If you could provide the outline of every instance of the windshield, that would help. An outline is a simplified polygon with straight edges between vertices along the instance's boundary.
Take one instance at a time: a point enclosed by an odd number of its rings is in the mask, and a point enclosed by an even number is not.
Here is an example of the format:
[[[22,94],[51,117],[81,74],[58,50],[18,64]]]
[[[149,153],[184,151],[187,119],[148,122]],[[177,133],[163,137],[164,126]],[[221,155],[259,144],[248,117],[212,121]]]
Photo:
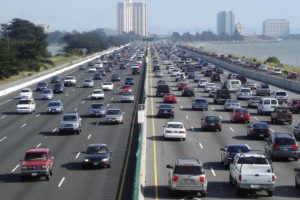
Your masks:
[[[104,108],[104,105],[102,104],[93,104],[92,103],[91,108],[95,109],[99,109]]]
[[[268,129],[268,125],[267,124],[259,123],[257,124],[253,124],[253,127],[257,129]]]
[[[199,175],[203,174],[203,170],[202,167],[198,166],[191,166],[185,165],[187,166],[176,166],[174,170],[174,174],[183,175]]]
[[[110,115],[121,115],[121,111],[119,110],[108,110],[107,114]]]
[[[65,121],[76,121],[77,119],[78,118],[74,115],[66,115],[68,116],[64,116],[63,119]]]
[[[160,104],[159,109],[172,109],[172,106],[170,105],[161,105]]]
[[[107,147],[103,146],[90,146],[89,148],[88,146],[87,153],[88,154],[104,154],[109,153],[109,149]]]
[[[195,103],[207,103],[207,100],[203,99],[197,99],[196,98]]]
[[[250,151],[248,147],[246,146],[229,146],[227,149],[228,152],[233,153],[245,152],[249,152]]]
[[[19,100],[18,104],[31,104],[31,100]]]
[[[95,94],[100,94],[104,92],[102,91],[98,90],[93,92]]]
[[[103,85],[112,85],[112,83],[103,83]]]
[[[241,89],[241,92],[250,92],[252,90],[248,89]]]
[[[48,158],[47,153],[45,152],[32,152],[30,153],[26,153],[25,158],[26,161],[41,160],[47,160]]]
[[[26,93],[30,92],[30,90],[24,89],[20,92],[25,93]]]
[[[275,141],[276,144],[281,145],[295,145],[295,140],[294,139],[286,138],[276,138]]]
[[[277,92],[276,95],[281,96],[286,96],[286,92]]]
[[[62,103],[56,102],[50,102],[48,106],[60,106],[61,104]]]

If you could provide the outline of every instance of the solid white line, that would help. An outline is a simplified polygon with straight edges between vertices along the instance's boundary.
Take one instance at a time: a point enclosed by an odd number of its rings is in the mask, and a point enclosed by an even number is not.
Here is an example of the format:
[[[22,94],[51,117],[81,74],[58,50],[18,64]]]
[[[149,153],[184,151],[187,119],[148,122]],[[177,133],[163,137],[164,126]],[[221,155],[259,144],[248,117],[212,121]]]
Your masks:
[[[40,115],[41,114],[38,114],[34,117],[38,118]]]
[[[216,176],[215,172],[213,168],[211,168],[211,173],[212,171],[213,176]]]
[[[11,171],[12,173],[18,169],[19,166],[20,168],[20,164],[19,164]]]
[[[220,114],[219,117],[222,121],[223,119],[223,118]]]
[[[26,123],[25,123],[20,127],[22,128],[26,126]]]
[[[39,143],[36,147],[37,148],[39,148],[42,144],[43,143]]]
[[[7,117],[7,115],[4,115],[0,118],[3,119]]]
[[[87,138],[89,140],[91,136],[91,134],[89,134]]]
[[[258,121],[259,120],[255,115],[253,118]]]
[[[270,131],[275,132],[271,127],[270,130]]]
[[[200,141],[198,144],[201,149],[203,150],[203,147]]]
[[[186,119],[188,119],[188,115],[186,115]]]
[[[77,159],[79,157],[80,153],[79,151],[76,155],[75,159]]]
[[[0,103],[0,106],[7,103],[13,99],[10,99],[4,102]]]
[[[233,132],[234,132],[234,129],[231,127],[228,128]]]
[[[63,183],[65,179],[65,177],[63,177],[58,185],[58,187],[62,187],[61,186]]]
[[[55,127],[52,131],[52,133],[56,132],[57,129]]]
[[[211,109],[214,110],[216,109],[212,106]]]
[[[1,142],[5,140],[6,139],[7,139],[6,135],[5,137],[3,137],[0,141]]]

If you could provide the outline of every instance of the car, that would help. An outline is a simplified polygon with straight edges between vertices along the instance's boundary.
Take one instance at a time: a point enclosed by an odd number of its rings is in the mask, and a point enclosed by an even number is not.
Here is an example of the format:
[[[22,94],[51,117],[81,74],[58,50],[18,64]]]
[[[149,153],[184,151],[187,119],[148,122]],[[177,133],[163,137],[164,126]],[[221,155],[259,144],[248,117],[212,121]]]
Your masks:
[[[171,72],[171,77],[175,77],[179,74],[181,73],[180,70],[175,68],[175,70],[174,68]]]
[[[246,108],[234,108],[232,113],[231,116],[231,121],[234,122],[250,123],[251,117],[250,113],[249,112]]]
[[[268,66],[263,64],[262,64],[258,66],[258,70],[261,71],[267,71],[268,70]]]
[[[224,110],[227,111],[231,111],[235,108],[241,108],[241,106],[238,100],[236,99],[227,99],[224,105]]]
[[[230,144],[226,145],[222,148],[220,148],[221,152],[221,164],[226,168],[228,168],[231,163],[233,163],[234,158],[237,153],[246,153],[251,151],[251,148],[246,144]]]
[[[82,163],[82,167],[85,169],[89,167],[102,167],[109,168],[111,167],[112,159],[112,153],[108,145],[104,144],[90,144],[87,146],[87,150],[82,152],[84,155],[83,161]]]
[[[208,92],[212,90],[213,88],[217,88],[216,87],[215,83],[207,83],[204,88],[204,92]]]
[[[131,72],[132,70],[132,75],[135,75],[140,74],[141,70],[139,66],[132,66]]]
[[[274,69],[270,72],[274,75],[281,75],[282,73],[281,69],[279,68],[272,68]]]
[[[266,140],[265,151],[268,156],[272,159],[277,158],[293,158],[296,162],[298,159],[299,147],[295,138],[292,133],[272,133]]]
[[[221,133],[222,129],[222,125],[221,120],[218,116],[210,115],[206,115],[201,118],[201,128],[204,130],[212,130],[217,131],[218,129]]]
[[[240,100],[247,100],[251,98],[252,96],[252,92],[251,88],[245,87],[241,87],[237,92],[237,99]]]
[[[154,77],[160,78],[163,77],[163,72],[160,70],[156,70],[154,74]]]
[[[30,98],[32,99],[24,98],[25,99],[21,99],[17,102],[16,109],[16,113],[31,113],[31,115],[34,111],[35,113],[36,105],[34,99]]]
[[[54,84],[52,89],[54,93],[63,93],[64,91],[64,84],[62,83],[56,83]]]
[[[274,109],[278,107],[278,100],[275,98],[261,98],[261,99],[258,105],[257,106],[257,113],[260,114],[268,114],[274,111]]]
[[[287,77],[287,79],[298,79],[298,73],[296,72],[288,72]]]
[[[279,104],[286,103],[288,102],[289,97],[287,91],[281,90],[277,90],[279,91],[274,91],[273,94],[274,98],[275,98],[277,99]]]
[[[237,78],[235,79],[240,80],[241,84],[243,84],[243,85],[247,83],[247,79],[244,75],[240,74],[235,77]]]
[[[105,117],[105,123],[108,124],[114,124],[112,123],[119,124],[123,124],[124,120],[124,114],[125,114],[121,109],[117,108],[111,108],[107,110]]]
[[[210,97],[214,97],[215,94],[218,89],[219,88],[215,87],[211,89],[208,93],[209,93],[208,96]]]
[[[300,111],[300,98],[292,98],[288,101],[287,106],[291,111],[293,113],[299,113]]]
[[[86,68],[86,66],[84,65],[80,65],[79,68],[79,70],[85,70]]]
[[[198,74],[195,74],[194,81],[196,83],[197,83],[203,78],[202,75]]]
[[[181,74],[176,75],[175,80],[176,82],[183,81],[187,81],[184,73],[179,73]]]
[[[270,96],[271,94],[271,90],[269,85],[264,83],[261,83],[261,84],[257,86],[256,91],[256,96]]]
[[[176,159],[173,163],[172,165],[169,165],[165,166],[169,169],[170,169],[168,177],[168,182],[170,193],[171,196],[175,196],[177,192],[183,192],[196,193],[200,192],[201,196],[201,197],[205,197],[207,193],[207,185],[208,185],[206,176],[204,171],[204,167],[202,163],[199,159]]]
[[[247,104],[248,107],[251,108],[257,108],[257,106],[260,102],[261,98],[260,96],[252,96],[252,97],[248,99]]]
[[[85,79],[83,82],[82,87],[91,88],[94,86],[94,81],[90,79]]]
[[[166,84],[159,84],[157,87],[156,93],[156,97],[162,97],[166,94],[169,94],[170,92],[170,87]]]
[[[77,82],[77,79],[73,76],[69,75],[65,77],[64,82],[64,86],[76,86]]]
[[[88,70],[89,72],[90,73],[95,73],[97,69],[95,68],[97,67],[92,66],[91,67],[90,66]]]
[[[23,88],[20,92],[19,97],[20,99],[24,98],[28,98],[29,99],[33,98],[33,93],[31,89],[29,88]]]
[[[112,91],[114,87],[114,84],[111,82],[103,82],[102,85],[102,89],[105,91]]]
[[[177,102],[177,97],[173,94],[165,94],[163,98],[163,102],[166,103],[172,103],[176,104]]]
[[[254,121],[256,122],[250,122],[250,123],[247,127],[247,137],[251,139],[258,138],[267,138],[271,135],[271,131],[268,124],[264,122],[258,121]]]
[[[165,140],[168,139],[179,139],[184,141],[186,138],[186,130],[182,122],[166,122],[168,123],[164,126],[164,130],[163,135]]]
[[[131,77],[126,77],[124,81],[123,80],[124,85],[134,85],[134,79]]]
[[[230,91],[226,89],[220,89],[216,90],[214,97],[214,104],[225,103],[227,99],[230,99],[231,97]]]
[[[300,122],[298,125],[294,126],[293,133],[294,137],[298,140],[300,140]]]
[[[211,82],[221,82],[221,75],[218,73],[213,73],[211,77]]]
[[[36,91],[41,91],[48,88],[48,83],[44,81],[40,82],[36,85]]]
[[[183,82],[179,82],[178,85],[178,90],[181,91],[185,88],[189,87],[189,83],[185,81]]]
[[[182,91],[182,97],[192,97],[190,96],[194,97],[195,93],[194,95],[194,91],[192,87],[186,87],[188,88],[184,88]]]
[[[291,125],[293,121],[293,117],[292,112],[288,109],[290,108],[284,107],[276,107],[271,113],[271,123],[273,124],[277,124],[281,123],[284,124],[286,122]]]
[[[188,72],[187,77],[187,79],[194,79],[195,75],[195,72]]]
[[[194,98],[192,105],[192,109],[195,110],[199,110],[197,109],[202,110],[206,110],[207,112],[208,108],[208,103],[207,99],[198,97]]]
[[[46,112],[50,114],[51,112],[51,114],[54,113],[61,113],[59,114],[63,113],[64,106],[63,105],[62,101],[58,100],[56,101],[52,101],[48,103],[50,104],[48,104]]]
[[[119,74],[112,74],[111,79],[112,82],[120,81],[121,79]]]
[[[105,95],[105,94],[102,89],[96,89],[92,92],[91,97],[91,99],[104,99]]]
[[[296,168],[294,169],[295,173],[295,186],[298,190],[300,187],[300,168]]]
[[[245,85],[244,86],[244,87],[251,88],[251,90],[256,90],[257,85],[255,81],[247,81]]]
[[[120,99],[121,99],[121,102],[134,102],[134,93],[132,92],[122,92]]]
[[[89,107],[89,116],[94,117],[104,117],[106,113],[106,109],[107,107],[102,103],[92,103]]]
[[[44,89],[44,90],[40,92],[39,97],[39,99],[44,100],[52,100],[54,98],[54,94],[52,90],[50,89]]]
[[[198,87],[203,88],[205,87],[208,82],[206,79],[200,79],[198,82]]]
[[[95,73],[93,79],[96,80],[102,80],[103,77],[101,73]]]
[[[21,177],[22,181],[24,181],[28,178],[44,177],[48,181],[53,174],[54,158],[49,148],[31,148],[26,151],[25,155],[23,160],[21,160]]]
[[[160,118],[161,117],[165,117],[174,118],[174,107],[170,104],[160,104],[155,108],[157,108],[157,112],[156,117]]]
[[[132,87],[129,85],[124,85],[120,88],[121,94],[125,92],[132,92]]]
[[[57,76],[52,76],[50,82],[53,83],[57,83],[61,82],[61,77],[56,75]]]
[[[60,121],[59,130],[59,134],[68,133],[73,133],[80,134],[80,133],[82,130],[81,122],[82,120],[79,114],[75,112],[73,113],[65,113],[61,119]]]

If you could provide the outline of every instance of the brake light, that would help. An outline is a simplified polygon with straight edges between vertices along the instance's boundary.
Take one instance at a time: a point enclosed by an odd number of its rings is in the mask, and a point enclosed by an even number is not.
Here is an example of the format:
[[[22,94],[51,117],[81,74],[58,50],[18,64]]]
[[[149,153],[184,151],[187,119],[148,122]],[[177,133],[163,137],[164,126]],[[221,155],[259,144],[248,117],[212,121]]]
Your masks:
[[[276,178],[276,176],[274,175],[272,175],[272,182],[275,182]]]
[[[173,174],[172,178],[172,182],[177,182],[179,178],[178,176],[174,176]]]
[[[292,145],[292,149],[298,149],[299,146],[297,145]]]
[[[200,182],[205,183],[206,179],[206,177],[204,176],[200,176],[199,179]]]
[[[238,181],[241,181],[242,180],[242,176],[240,175],[239,174]]]
[[[185,131],[179,131],[179,133],[185,133]]]
[[[280,147],[280,145],[278,144],[273,144],[273,148],[275,149],[279,149]]]

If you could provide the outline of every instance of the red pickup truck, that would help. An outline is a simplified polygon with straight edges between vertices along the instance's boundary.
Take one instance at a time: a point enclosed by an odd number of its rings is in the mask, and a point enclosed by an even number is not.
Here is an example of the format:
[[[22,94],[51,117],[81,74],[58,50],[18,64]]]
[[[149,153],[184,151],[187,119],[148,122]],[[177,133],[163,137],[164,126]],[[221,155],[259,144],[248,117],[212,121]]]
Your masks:
[[[24,160],[21,161],[21,177],[23,181],[30,177],[45,177],[48,181],[53,173],[52,172],[54,162],[54,158],[51,153],[51,151],[47,148],[33,148],[35,149],[31,149],[27,150],[25,155]]]
[[[275,108],[273,112],[271,114],[271,123],[277,124],[278,123],[282,123],[289,122],[287,123],[292,124],[293,119],[292,114],[292,112],[290,112],[289,108],[283,107],[278,107],[276,108]]]

